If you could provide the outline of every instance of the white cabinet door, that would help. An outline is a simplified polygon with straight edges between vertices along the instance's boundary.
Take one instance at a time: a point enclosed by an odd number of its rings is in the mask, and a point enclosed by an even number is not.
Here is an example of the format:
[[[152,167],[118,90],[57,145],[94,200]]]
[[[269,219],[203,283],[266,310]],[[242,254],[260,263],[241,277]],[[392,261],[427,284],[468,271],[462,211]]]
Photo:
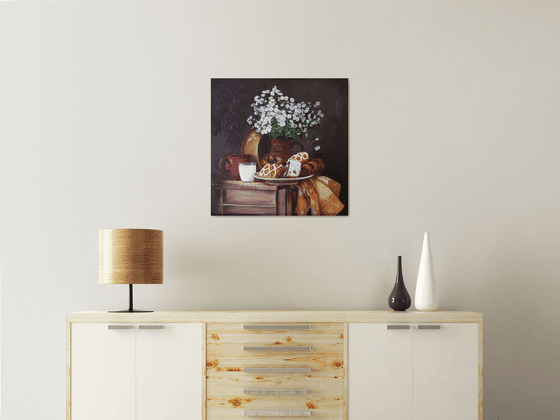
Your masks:
[[[413,329],[413,381],[414,393],[413,404],[414,420],[447,420],[451,419],[472,420],[478,420],[478,325],[465,323],[444,323],[439,325],[441,329]]]
[[[137,420],[196,420],[201,419],[202,393],[202,369],[203,365],[202,344],[202,324],[198,323],[184,324],[139,324],[137,334]]]
[[[71,333],[72,345],[71,360],[72,364],[71,381],[72,420],[135,420],[135,331],[131,325],[115,324],[89,324],[73,323]],[[131,329],[120,329],[124,327]]]
[[[410,329],[391,329],[398,324],[362,323],[350,323],[348,337],[348,420],[378,419],[387,420],[447,420],[451,419],[478,420],[478,327],[477,323],[399,324]]]
[[[367,323],[350,323],[348,334],[348,420],[412,420],[412,399],[413,395],[412,386],[412,350],[412,331],[409,324],[403,326],[410,329],[389,329],[393,324]]]

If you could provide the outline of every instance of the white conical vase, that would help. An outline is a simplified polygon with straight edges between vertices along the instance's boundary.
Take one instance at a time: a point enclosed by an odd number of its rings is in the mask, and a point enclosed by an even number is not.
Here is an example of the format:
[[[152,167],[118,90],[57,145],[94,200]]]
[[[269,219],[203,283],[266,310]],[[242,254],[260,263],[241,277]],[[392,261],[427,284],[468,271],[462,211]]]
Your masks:
[[[427,232],[424,235],[423,244],[416,286],[415,297],[415,306],[418,311],[434,311],[438,308],[439,304],[436,281],[433,267],[429,236]]]

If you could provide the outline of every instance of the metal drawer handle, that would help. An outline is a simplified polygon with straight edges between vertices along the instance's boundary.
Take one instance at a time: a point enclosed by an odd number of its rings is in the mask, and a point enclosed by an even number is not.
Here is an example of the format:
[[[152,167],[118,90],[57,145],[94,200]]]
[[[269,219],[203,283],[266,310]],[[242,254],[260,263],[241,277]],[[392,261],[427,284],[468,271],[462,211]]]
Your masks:
[[[289,395],[293,395],[310,394],[312,390],[306,389],[255,389],[251,390],[247,389],[243,389],[243,394],[254,395],[269,395],[274,394]]]
[[[311,368],[244,368],[243,371],[247,373],[285,373],[306,372],[311,372]]]
[[[421,330],[422,329],[431,329],[429,330],[437,329],[441,329],[441,326],[439,325],[419,325],[418,324],[417,329]]]
[[[290,417],[307,416],[311,416],[311,410],[255,410],[253,411],[244,411],[244,416],[248,416],[259,417],[259,416],[266,417]]]
[[[243,330],[311,330],[311,325],[243,325]]]
[[[311,351],[311,347],[302,346],[290,347],[268,347],[270,346],[262,347],[248,346],[244,346],[243,349],[245,351],[280,351],[284,352],[293,351]]]
[[[139,325],[139,329],[149,330],[158,329],[162,329],[165,327],[162,325]]]
[[[107,325],[108,329],[117,330],[131,329],[134,327],[131,325],[121,325],[118,324],[114,325]]]
[[[402,325],[388,324],[387,326],[386,324],[386,329],[390,329],[395,330],[400,329],[398,330],[410,329],[410,325]]]

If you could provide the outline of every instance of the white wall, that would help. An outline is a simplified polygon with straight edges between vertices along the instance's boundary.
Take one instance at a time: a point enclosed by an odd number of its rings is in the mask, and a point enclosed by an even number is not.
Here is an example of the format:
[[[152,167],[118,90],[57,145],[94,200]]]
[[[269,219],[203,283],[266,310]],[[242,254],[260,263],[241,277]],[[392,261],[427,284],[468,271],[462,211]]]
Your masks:
[[[136,307],[162,310],[291,309],[383,310],[394,283],[397,255],[403,255],[405,282],[413,295],[424,230],[430,232],[442,310],[470,310],[484,313],[485,419],[556,419],[560,406],[560,309],[560,258],[559,134],[560,3],[483,3],[283,2],[173,3],[161,2],[37,3],[31,4],[4,2],[0,5],[0,131],[2,306],[2,419],[62,419],[65,411],[65,313],[126,307],[127,286],[100,286],[97,279],[98,229],[116,227],[140,227],[164,229],[165,284],[135,287]],[[221,218],[210,216],[210,79],[214,77],[349,77],[350,90],[350,216],[342,218]]]

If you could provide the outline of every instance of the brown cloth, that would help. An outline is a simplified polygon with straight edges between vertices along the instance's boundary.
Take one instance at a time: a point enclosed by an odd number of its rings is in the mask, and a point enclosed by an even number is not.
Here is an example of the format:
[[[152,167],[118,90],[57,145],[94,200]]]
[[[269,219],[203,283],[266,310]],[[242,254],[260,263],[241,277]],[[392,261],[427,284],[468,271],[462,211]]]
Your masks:
[[[328,177],[315,175],[311,178],[300,182],[297,186],[298,190],[298,197],[295,211],[296,215],[306,215],[311,209],[311,215],[336,215],[345,207],[338,198],[340,193],[341,185]]]

